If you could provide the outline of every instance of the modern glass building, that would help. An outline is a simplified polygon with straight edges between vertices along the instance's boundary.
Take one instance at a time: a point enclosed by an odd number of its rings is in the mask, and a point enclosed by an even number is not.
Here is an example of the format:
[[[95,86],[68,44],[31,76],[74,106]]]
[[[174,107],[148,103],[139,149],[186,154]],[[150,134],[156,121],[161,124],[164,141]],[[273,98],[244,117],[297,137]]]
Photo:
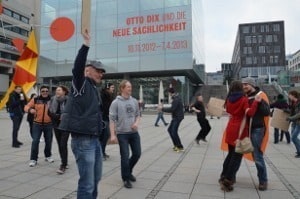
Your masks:
[[[201,0],[91,0],[91,45],[88,57],[89,61],[102,61],[107,72],[104,78],[114,79],[131,78],[162,77],[183,76],[187,85],[203,83],[204,79],[204,59],[203,24]],[[40,54],[39,71],[40,83],[47,83],[51,82],[55,84],[61,81],[71,81],[71,70],[76,55],[82,44],[81,29],[81,10],[83,1],[73,0],[41,0],[41,27],[49,27],[53,21],[59,17],[67,17],[71,19],[75,26],[75,33],[70,39],[64,42],[57,42],[51,37],[49,29],[45,28],[41,28],[40,35]]]

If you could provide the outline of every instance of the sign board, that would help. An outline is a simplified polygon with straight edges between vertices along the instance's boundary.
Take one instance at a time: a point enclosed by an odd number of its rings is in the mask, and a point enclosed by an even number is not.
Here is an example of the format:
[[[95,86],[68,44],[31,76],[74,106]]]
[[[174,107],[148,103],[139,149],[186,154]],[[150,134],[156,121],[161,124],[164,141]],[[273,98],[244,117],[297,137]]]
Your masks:
[[[81,22],[81,33],[84,33],[86,29],[90,34],[90,29],[91,13],[91,0],[82,0],[82,5]]]
[[[221,117],[223,114],[224,109],[224,105],[225,101],[223,99],[219,99],[217,98],[211,97],[207,105],[208,110],[207,111],[209,115],[214,116]]]
[[[289,129],[289,125],[290,125],[289,121],[286,121],[286,119],[289,115],[290,114],[286,113],[282,110],[275,108],[274,109],[274,110],[270,125],[275,128],[277,128],[284,131],[288,131]]]

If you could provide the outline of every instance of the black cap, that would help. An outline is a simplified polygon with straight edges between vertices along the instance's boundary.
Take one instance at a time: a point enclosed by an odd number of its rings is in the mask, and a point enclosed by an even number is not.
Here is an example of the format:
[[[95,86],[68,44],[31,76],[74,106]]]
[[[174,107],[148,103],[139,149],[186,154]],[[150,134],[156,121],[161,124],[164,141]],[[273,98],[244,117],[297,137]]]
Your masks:
[[[99,61],[89,61],[86,65],[86,67],[92,67],[96,69],[96,70],[100,70],[105,73],[106,72],[104,68],[103,69],[103,64]]]

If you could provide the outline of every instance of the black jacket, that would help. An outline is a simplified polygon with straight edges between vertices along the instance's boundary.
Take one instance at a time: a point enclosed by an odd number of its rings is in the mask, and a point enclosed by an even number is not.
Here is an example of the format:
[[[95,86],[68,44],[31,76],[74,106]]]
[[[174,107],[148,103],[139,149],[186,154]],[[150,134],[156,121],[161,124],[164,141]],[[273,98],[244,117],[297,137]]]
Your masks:
[[[85,65],[89,47],[83,45],[79,51],[75,61],[74,67],[72,71],[73,75],[73,84],[66,104],[61,116],[61,121],[59,127],[59,129],[73,133],[78,134],[99,136],[102,130],[102,105],[100,95],[93,80],[89,78],[84,76]]]
[[[251,128],[258,128],[265,127],[264,121],[264,117],[270,115],[270,107],[269,105],[266,101],[262,100],[258,105],[257,109],[253,117],[252,118],[252,123]],[[260,91],[257,87],[256,90],[256,91],[248,95],[249,102],[249,106],[251,106],[254,100],[255,95]]]
[[[9,95],[9,99],[7,104],[8,106],[8,110],[11,116],[15,116],[22,117],[24,114],[24,107],[26,103],[26,100],[21,100],[20,98],[20,94],[14,91]]]
[[[172,114],[172,118],[178,119],[180,120],[184,119],[184,110],[182,101],[179,95],[177,94],[172,97],[173,100],[170,108],[165,108],[167,107],[162,108],[163,113],[164,112],[168,112]]]

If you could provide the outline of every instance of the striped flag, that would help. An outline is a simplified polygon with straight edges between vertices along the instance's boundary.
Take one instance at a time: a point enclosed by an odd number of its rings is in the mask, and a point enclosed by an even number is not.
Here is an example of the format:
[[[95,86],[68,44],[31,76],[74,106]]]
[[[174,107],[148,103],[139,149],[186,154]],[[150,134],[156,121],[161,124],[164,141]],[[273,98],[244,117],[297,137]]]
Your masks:
[[[22,87],[24,93],[27,95],[36,82],[36,74],[37,68],[38,54],[35,35],[33,30],[32,30],[29,37],[28,42],[25,48],[17,62],[16,62],[14,74],[11,84],[0,104],[0,109],[2,109],[5,105],[9,97],[9,95],[14,89],[16,85],[18,85]]]

